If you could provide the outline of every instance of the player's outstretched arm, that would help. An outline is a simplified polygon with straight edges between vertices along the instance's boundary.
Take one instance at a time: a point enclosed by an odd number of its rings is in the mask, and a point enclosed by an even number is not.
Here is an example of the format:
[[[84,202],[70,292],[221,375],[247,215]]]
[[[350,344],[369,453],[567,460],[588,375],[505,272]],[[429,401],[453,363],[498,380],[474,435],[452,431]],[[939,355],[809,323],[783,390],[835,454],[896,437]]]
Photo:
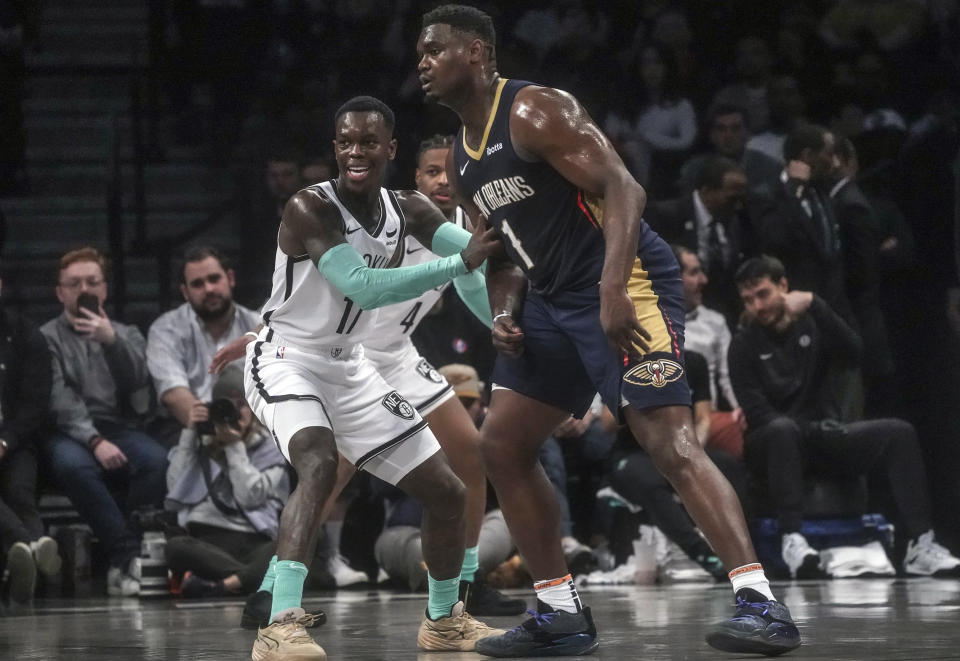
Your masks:
[[[415,298],[424,292],[445,283],[479,265],[495,246],[481,237],[474,241],[460,254],[414,266],[391,269],[376,269],[368,267],[360,254],[345,241],[343,220],[334,204],[314,191],[301,191],[292,198],[285,207],[280,235],[281,248],[290,254],[306,252],[324,277],[340,291],[362,309],[370,309]]]
[[[635,264],[642,212],[647,199],[643,188],[633,179],[609,140],[574,97],[565,92],[546,87],[527,87],[518,93],[512,110],[511,121],[511,139],[519,155],[547,162],[572,184],[589,194],[601,198],[603,205],[603,229],[606,247],[600,290],[601,302],[601,323],[610,341],[623,352],[635,355],[648,350],[649,335],[638,322],[634,308],[625,287]]]

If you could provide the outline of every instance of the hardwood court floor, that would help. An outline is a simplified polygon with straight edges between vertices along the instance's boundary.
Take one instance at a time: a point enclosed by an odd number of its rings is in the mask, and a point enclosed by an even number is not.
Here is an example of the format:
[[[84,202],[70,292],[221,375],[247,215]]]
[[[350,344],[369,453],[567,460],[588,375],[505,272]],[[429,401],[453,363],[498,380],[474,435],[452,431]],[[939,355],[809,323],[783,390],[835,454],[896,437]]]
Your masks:
[[[137,660],[193,661],[249,659],[254,633],[239,628],[241,600],[190,602],[88,598],[72,600],[38,600],[33,609],[0,617],[0,661]],[[870,661],[960,659],[960,580],[928,580],[851,579],[774,584],[775,593],[788,604],[804,635],[805,644],[785,659],[866,659]],[[581,594],[593,610],[601,636],[601,647],[591,659],[628,660],[745,658],[714,651],[702,641],[708,623],[731,616],[731,595],[728,586],[689,584],[669,586],[586,588]],[[420,661],[477,661],[484,658],[472,653],[417,653],[415,640],[425,604],[425,596],[372,590],[310,596],[305,603],[326,609],[328,622],[312,632],[331,660],[370,661],[416,659]],[[488,618],[487,622],[500,627],[513,627],[521,618]]]

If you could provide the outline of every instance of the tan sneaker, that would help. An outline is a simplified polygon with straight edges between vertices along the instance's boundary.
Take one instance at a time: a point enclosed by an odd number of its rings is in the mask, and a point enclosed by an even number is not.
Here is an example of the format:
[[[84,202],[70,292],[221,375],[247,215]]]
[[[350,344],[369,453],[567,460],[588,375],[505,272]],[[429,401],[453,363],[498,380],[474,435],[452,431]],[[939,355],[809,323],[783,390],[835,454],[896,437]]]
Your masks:
[[[418,633],[417,641],[419,649],[423,651],[473,651],[477,640],[490,636],[502,635],[505,631],[492,628],[474,618],[464,611],[464,602],[459,601],[453,608],[450,616],[432,620],[428,616],[424,618]]]
[[[324,650],[311,639],[305,628],[313,624],[314,616],[308,614],[301,608],[292,608],[278,614],[278,619],[265,628],[259,628],[258,635],[253,647],[251,657],[252,661],[326,661],[327,656]]]

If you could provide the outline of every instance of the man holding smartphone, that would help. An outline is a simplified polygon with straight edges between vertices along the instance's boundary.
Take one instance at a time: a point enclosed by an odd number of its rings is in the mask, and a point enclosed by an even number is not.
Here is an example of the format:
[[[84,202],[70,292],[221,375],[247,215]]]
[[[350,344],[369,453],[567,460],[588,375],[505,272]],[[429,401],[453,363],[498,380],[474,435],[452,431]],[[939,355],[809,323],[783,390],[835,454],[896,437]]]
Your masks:
[[[127,515],[136,509],[161,506],[165,493],[166,451],[140,429],[141,416],[149,406],[149,376],[146,364],[144,337],[136,327],[110,320],[103,307],[107,297],[106,260],[95,248],[86,247],[66,253],[61,259],[56,294],[63,306],[63,314],[40,327],[52,355],[53,380],[51,406],[56,418],[56,431],[42,444],[55,486],[69,497],[75,508],[103,543],[109,556],[108,594],[129,597],[139,593],[139,574],[136,564],[140,542],[127,523]],[[113,486],[118,480],[126,483],[125,505],[122,509],[107,487],[108,479]]]

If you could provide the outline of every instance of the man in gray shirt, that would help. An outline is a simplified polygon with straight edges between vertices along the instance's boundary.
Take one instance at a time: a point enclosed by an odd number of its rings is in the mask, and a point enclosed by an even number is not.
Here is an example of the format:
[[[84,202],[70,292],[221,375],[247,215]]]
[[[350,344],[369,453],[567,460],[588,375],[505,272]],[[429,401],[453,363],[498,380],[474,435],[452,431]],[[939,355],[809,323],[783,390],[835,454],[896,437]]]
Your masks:
[[[215,354],[228,343],[257,327],[260,322],[259,314],[235,303],[232,298],[235,285],[234,272],[219,251],[213,247],[199,246],[188,250],[184,257],[180,289],[185,302],[178,307],[160,316],[150,327],[147,346],[147,365],[163,409],[154,434],[168,447],[175,445],[183,429],[208,419],[207,403],[210,399],[213,383],[209,368]]]
[[[53,381],[51,403],[58,429],[43,444],[55,486],[69,497],[75,508],[105,546],[109,555],[108,594],[131,596],[139,593],[139,574],[135,562],[139,553],[139,541],[127,523],[127,514],[137,509],[162,506],[165,490],[166,452],[159,444],[138,429],[149,385],[144,338],[137,328],[109,320],[103,308],[107,295],[105,259],[97,250],[87,247],[66,253],[61,259],[56,293],[64,313],[40,327],[52,355]],[[114,499],[106,482],[114,486],[117,480],[126,482],[126,501],[122,508]]]

